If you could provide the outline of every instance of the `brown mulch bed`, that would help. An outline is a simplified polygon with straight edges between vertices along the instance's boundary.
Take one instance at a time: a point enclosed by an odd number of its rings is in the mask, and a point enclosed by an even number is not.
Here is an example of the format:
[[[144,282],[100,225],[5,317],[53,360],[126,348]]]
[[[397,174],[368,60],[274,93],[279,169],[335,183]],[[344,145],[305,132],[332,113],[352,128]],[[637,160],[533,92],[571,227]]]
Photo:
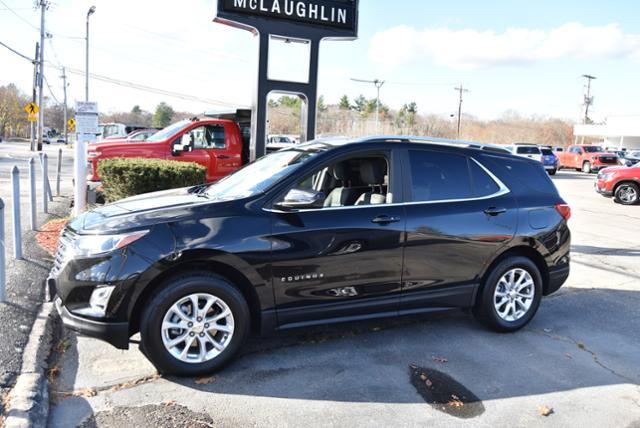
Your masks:
[[[36,238],[38,245],[51,255],[54,256],[57,248],[60,233],[67,223],[69,219],[57,219],[49,222],[42,226],[40,231],[37,233]]]

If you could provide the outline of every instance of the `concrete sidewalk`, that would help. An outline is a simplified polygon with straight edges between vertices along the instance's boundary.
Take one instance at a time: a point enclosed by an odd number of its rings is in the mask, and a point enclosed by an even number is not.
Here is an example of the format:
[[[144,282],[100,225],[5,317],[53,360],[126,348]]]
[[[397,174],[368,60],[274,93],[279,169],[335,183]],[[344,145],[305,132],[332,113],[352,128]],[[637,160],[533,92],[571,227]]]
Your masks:
[[[4,413],[2,406],[6,394],[13,386],[22,364],[22,356],[32,325],[44,296],[44,280],[49,273],[51,257],[35,244],[35,232],[30,232],[28,196],[29,188],[27,163],[29,158],[38,155],[29,151],[29,143],[1,143],[0,148],[0,195],[5,203],[7,278],[6,303],[0,303],[0,383],[0,414]],[[49,204],[49,215],[44,215],[41,211],[41,194],[40,165],[37,163],[38,221],[39,227],[50,219],[65,217],[69,214],[72,189],[71,177],[72,173],[72,151],[63,148],[64,173],[61,183],[61,197],[54,197],[54,202]],[[23,232],[23,260],[13,260],[11,177],[11,169],[17,164],[21,171],[21,220]],[[45,146],[45,150],[49,157],[49,175],[55,196],[55,178],[58,146]]]

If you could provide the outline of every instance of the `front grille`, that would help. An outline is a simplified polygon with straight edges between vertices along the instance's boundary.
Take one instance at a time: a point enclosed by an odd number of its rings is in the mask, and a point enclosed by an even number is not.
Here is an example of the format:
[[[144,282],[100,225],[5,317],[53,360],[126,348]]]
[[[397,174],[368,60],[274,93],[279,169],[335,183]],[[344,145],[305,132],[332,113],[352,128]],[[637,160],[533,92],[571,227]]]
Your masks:
[[[600,162],[606,164],[616,164],[618,163],[618,159],[617,157],[609,156],[601,156],[600,158]]]
[[[64,266],[65,263],[67,262],[71,252],[70,253],[71,246],[76,237],[74,233],[67,228],[64,228],[59,238],[58,247],[56,253],[54,262],[54,266],[51,272],[53,275],[57,275]]]

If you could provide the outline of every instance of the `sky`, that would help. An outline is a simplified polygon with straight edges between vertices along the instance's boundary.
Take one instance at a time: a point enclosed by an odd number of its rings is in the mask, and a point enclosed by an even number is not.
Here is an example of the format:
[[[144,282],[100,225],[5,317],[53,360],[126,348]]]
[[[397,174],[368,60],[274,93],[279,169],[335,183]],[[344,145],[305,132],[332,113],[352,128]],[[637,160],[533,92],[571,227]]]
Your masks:
[[[461,84],[470,91],[464,95],[464,112],[483,119],[497,119],[510,110],[525,116],[557,117],[572,120],[581,118],[584,87],[583,74],[594,74],[592,118],[598,121],[613,115],[639,114],[640,84],[640,2],[625,0],[596,1],[592,0],[499,0],[487,1],[361,0],[358,41],[324,41],[321,48],[319,91],[328,103],[337,103],[341,95],[375,97],[375,86],[351,81],[352,78],[385,80],[380,101],[394,109],[415,100],[421,113],[447,115],[457,112],[458,94],[453,88]],[[251,105],[257,70],[257,40],[251,33],[213,22],[213,0],[53,0],[47,15],[46,31],[52,35],[45,44],[46,76],[55,98],[62,100],[61,66],[67,67],[69,104],[84,99],[84,37],[86,11],[94,4],[97,12],[91,17],[90,72],[112,79],[111,83],[91,79],[90,98],[98,103],[101,112],[128,111],[136,104],[151,112],[161,100],[181,111],[201,112]],[[33,0],[0,0],[0,41],[31,57],[39,36],[39,13],[33,9]],[[14,83],[27,93],[31,91],[33,68],[30,63],[0,46],[0,85]],[[275,67],[293,74],[306,66],[298,46],[289,51],[281,49]],[[180,98],[143,91],[112,83],[113,79],[180,94]]]

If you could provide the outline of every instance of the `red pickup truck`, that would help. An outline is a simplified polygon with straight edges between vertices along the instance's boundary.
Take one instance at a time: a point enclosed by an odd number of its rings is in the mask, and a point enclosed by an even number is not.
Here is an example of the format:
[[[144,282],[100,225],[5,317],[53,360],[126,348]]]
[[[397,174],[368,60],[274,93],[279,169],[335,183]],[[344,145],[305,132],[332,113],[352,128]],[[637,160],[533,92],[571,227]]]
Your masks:
[[[102,142],[89,144],[87,153],[89,165],[88,181],[101,181],[97,171],[99,160],[118,157],[133,158],[153,158],[197,163],[207,167],[207,182],[216,181],[240,168],[249,161],[249,135],[246,129],[241,129],[240,125],[234,121],[216,118],[192,118],[194,119],[180,121],[156,133],[143,142]]]
[[[600,146],[590,145],[573,145],[563,152],[556,153],[559,160],[559,164],[560,168],[570,168],[587,173],[596,172],[604,168],[619,165],[619,161],[616,154],[607,152]]]

